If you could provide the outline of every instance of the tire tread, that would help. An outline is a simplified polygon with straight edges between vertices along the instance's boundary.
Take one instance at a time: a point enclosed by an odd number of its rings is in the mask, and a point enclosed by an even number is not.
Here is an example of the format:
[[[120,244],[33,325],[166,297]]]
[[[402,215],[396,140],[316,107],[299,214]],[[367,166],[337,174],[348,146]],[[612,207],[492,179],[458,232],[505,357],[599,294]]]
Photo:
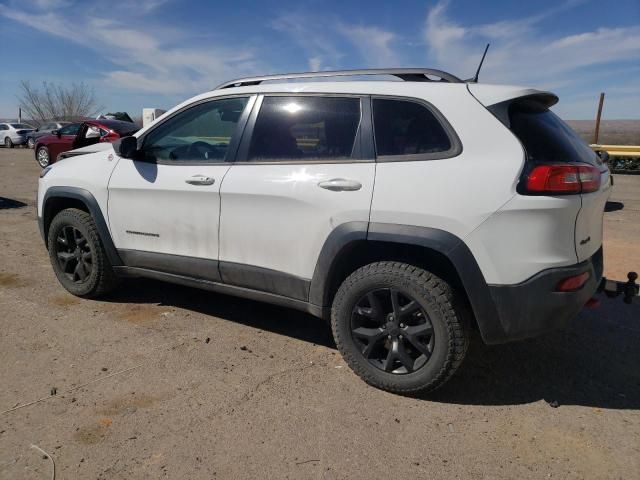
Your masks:
[[[48,232],[52,232],[56,223],[61,222],[77,222],[81,224],[86,228],[89,237],[88,239],[93,245],[96,252],[94,268],[97,272],[97,278],[92,287],[88,292],[79,293],[68,289],[64,282],[63,284],[72,294],[84,298],[94,298],[102,296],[112,291],[117,287],[119,280],[112,268],[107,256],[95,223],[90,214],[82,210],[74,208],[71,208],[60,211],[54,218]],[[51,260],[55,266],[55,261],[51,236],[48,240],[49,251]]]
[[[469,343],[465,316],[463,312],[456,308],[457,299],[453,290],[446,282],[435,275],[421,268],[406,263],[391,261],[382,261],[366,265],[356,270],[343,282],[335,296],[331,314],[331,324],[335,341],[346,362],[356,374],[369,384],[382,389],[402,394],[413,394],[430,392],[438,388],[448,381],[462,363],[467,351]],[[368,369],[364,368],[352,352],[341,347],[347,339],[342,339],[338,323],[338,312],[342,304],[347,298],[347,292],[356,287],[358,282],[371,275],[383,275],[393,279],[402,279],[410,281],[428,294],[434,302],[442,316],[448,332],[448,352],[446,360],[438,372],[427,384],[412,388],[400,387],[395,383],[383,379],[385,375],[374,376]]]

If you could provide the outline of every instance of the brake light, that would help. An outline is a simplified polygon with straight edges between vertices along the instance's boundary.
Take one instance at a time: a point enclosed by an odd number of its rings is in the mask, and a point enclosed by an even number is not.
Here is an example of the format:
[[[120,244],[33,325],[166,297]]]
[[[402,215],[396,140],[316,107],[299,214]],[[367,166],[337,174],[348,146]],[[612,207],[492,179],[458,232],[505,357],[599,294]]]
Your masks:
[[[561,292],[573,292],[578,290],[582,288],[590,278],[590,274],[588,271],[574,276],[568,277],[562,280],[558,283],[556,287],[556,291]]]
[[[587,193],[596,191],[600,189],[601,175],[597,167],[585,164],[539,164],[532,168],[525,178],[525,193],[542,194],[570,194]]]

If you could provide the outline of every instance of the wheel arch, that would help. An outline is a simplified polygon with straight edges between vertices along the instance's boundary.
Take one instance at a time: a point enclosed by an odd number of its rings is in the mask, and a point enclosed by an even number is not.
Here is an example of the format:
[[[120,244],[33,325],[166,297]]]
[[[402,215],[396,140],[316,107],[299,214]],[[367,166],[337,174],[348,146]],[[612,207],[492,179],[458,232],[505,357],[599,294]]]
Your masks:
[[[449,232],[434,228],[370,222],[348,222],[337,227],[328,237],[321,251],[314,273],[310,289],[309,300],[311,304],[322,306],[324,311],[328,311],[334,295],[342,281],[353,271],[361,266],[377,261],[392,260],[407,262],[428,269],[448,282],[466,296],[481,334],[486,343],[495,343],[494,339],[501,337],[503,330],[488,286],[473,254],[462,240]]]
[[[88,191],[84,189],[76,187],[50,187],[44,195],[42,206],[42,217],[39,219],[40,229],[46,246],[49,228],[52,220],[59,212],[68,208],[77,208],[90,214],[96,224],[99,236],[109,260],[112,266],[119,266],[123,264],[112,241],[111,235],[106,222],[99,205],[94,196]]]

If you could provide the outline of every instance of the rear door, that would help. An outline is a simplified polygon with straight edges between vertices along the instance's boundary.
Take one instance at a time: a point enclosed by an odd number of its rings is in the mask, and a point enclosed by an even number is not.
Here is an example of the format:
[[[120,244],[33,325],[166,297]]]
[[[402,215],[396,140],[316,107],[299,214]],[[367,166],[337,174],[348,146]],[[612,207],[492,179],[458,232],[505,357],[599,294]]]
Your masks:
[[[220,271],[224,282],[304,300],[308,297],[310,282],[322,247],[332,230],[347,222],[368,222],[374,182],[375,166],[371,142],[363,138],[370,135],[370,117],[368,99],[356,96],[282,95],[260,96],[250,119],[240,148],[239,157],[226,176],[221,188],[220,250]]]
[[[529,162],[584,163],[597,167],[601,175],[600,187],[598,191],[575,195],[579,208],[575,222],[575,246],[578,263],[588,259],[601,247],[603,236],[603,220],[604,208],[611,191],[611,182],[609,169],[582,139],[564,122],[546,107],[534,101],[523,100],[512,103],[509,109],[510,128],[523,144]]]

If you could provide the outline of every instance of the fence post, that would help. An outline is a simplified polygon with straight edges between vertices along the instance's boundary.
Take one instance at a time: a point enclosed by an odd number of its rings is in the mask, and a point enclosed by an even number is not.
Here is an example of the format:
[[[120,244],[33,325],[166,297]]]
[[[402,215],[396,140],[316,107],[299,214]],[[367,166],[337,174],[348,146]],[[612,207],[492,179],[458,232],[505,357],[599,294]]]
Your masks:
[[[599,103],[595,127],[594,138],[593,143],[598,145],[601,117],[605,94],[603,91],[600,95]]]

